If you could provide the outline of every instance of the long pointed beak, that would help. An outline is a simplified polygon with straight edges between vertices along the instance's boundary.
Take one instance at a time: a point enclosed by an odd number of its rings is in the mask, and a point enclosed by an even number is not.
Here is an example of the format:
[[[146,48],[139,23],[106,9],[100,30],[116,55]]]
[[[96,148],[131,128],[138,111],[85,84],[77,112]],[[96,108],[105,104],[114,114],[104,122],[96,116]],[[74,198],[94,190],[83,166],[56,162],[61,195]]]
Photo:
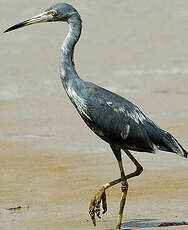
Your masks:
[[[13,26],[12,26],[3,32],[4,33],[17,29],[23,27],[34,24],[39,23],[45,22],[51,19],[52,19],[52,15],[48,14],[48,12],[44,12],[40,14],[29,19],[17,24]]]

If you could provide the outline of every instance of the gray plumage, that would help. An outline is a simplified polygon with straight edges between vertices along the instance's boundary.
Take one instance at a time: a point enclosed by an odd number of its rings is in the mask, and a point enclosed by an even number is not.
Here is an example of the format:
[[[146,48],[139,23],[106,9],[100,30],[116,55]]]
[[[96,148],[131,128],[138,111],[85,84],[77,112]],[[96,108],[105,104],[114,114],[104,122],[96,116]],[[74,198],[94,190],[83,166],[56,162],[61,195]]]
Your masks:
[[[139,108],[127,100],[116,94],[94,84],[93,83],[84,81],[80,79],[75,70],[73,60],[73,55],[74,47],[80,36],[82,27],[80,16],[76,10],[71,8],[71,6],[67,5],[65,6],[69,8],[72,16],[66,20],[70,26],[69,32],[61,48],[60,65],[60,74],[63,85],[70,99],[85,122],[98,136],[110,144],[114,144],[126,149],[147,152],[154,152],[158,149],[171,152],[174,152],[182,156],[187,157],[187,153],[177,141],[167,132],[161,129],[156,125],[147,117],[143,113]],[[121,156],[115,156],[118,158]]]
[[[70,27],[69,32],[61,47],[60,60],[60,75],[64,89],[75,107],[87,125],[101,138],[111,145],[117,145],[122,148],[144,152],[155,152],[157,149],[170,152],[174,152],[181,156],[187,157],[187,153],[174,137],[169,133],[161,129],[153,122],[136,106],[124,98],[97,85],[80,79],[75,69],[73,60],[74,54],[74,48],[80,37],[82,26],[82,21],[78,12],[71,5],[64,3],[59,3],[45,10],[45,12],[55,11],[54,17],[46,20],[47,22],[60,21],[68,22]],[[6,30],[6,32],[25,26],[27,20]],[[117,158],[121,158],[120,156],[116,156]]]
[[[74,56],[74,49],[76,44],[80,37],[82,26],[82,21],[78,12],[71,5],[64,3],[59,3],[45,10],[43,13],[11,27],[4,32],[7,32],[22,27],[36,23],[45,22],[64,21],[69,23],[69,32],[61,47],[60,58],[60,75],[63,86],[69,98],[82,118],[95,134],[105,141],[110,144],[111,148],[117,159],[120,168],[121,178],[110,182],[102,186],[97,192],[91,200],[89,208],[89,212],[94,225],[96,225],[95,214],[100,218],[100,204],[102,200],[103,212],[104,214],[107,210],[106,197],[105,190],[110,187],[121,182],[122,186],[122,193],[120,203],[120,209],[116,226],[116,230],[120,229],[122,220],[123,210],[125,203],[128,186],[127,180],[133,177],[140,175],[143,171],[143,167],[139,163],[128,150],[133,150],[143,152],[155,152],[157,149],[169,152],[173,152],[179,155],[187,158],[188,153],[185,150],[171,134],[161,129],[141,111],[138,107],[122,97],[93,83],[80,79],[75,69],[73,60]],[[121,156],[121,151],[122,149],[136,166],[136,171],[127,175],[124,172]]]

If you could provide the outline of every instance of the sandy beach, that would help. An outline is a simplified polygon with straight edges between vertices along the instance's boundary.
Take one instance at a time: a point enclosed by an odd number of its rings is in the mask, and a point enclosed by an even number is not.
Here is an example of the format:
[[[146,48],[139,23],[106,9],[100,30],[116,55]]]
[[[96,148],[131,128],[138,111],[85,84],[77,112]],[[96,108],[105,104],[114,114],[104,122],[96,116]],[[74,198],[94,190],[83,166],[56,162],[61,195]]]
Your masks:
[[[108,181],[119,178],[119,169],[110,147],[91,132],[81,119],[71,104],[63,89],[59,76],[59,56],[60,46],[68,31],[68,25],[61,23],[50,23],[35,25],[5,34],[1,33],[10,26],[38,14],[56,2],[52,1],[44,1],[2,0],[0,12],[2,16],[1,21],[0,51],[1,65],[0,107],[0,230],[95,230],[112,230],[115,225],[118,212],[120,195],[120,184],[107,191],[108,212],[97,221],[97,227],[93,227],[88,214],[88,207],[90,199],[97,188]],[[188,2],[175,0],[133,0],[85,1],[69,0],[80,13],[83,21],[83,29],[81,38],[75,50],[75,64],[81,78],[92,81],[121,95],[137,105],[154,121],[162,128],[173,134],[184,147],[188,150],[188,45]],[[134,156],[145,167],[142,175],[129,181],[129,187],[128,198],[125,209],[122,229],[162,229],[188,229],[188,184],[188,160],[171,153],[159,151],[155,154],[133,152]],[[133,171],[134,167],[127,157],[123,156],[126,173]]]

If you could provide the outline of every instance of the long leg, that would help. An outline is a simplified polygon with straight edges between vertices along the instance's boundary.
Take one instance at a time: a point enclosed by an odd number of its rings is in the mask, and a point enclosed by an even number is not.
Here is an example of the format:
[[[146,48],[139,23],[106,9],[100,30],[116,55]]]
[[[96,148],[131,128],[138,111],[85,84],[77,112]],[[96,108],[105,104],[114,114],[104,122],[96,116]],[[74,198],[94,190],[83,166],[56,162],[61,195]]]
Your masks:
[[[129,174],[125,176],[124,170],[123,167],[122,160],[118,161],[119,166],[121,174],[122,184],[122,188],[121,186],[122,191],[121,195],[120,206],[119,213],[116,226],[116,230],[117,230],[121,229],[121,225],[122,221],[123,212],[126,200],[127,193],[128,189],[128,185],[127,180],[133,177],[137,176],[141,174],[143,170],[143,168],[140,164],[133,156],[129,151],[125,149],[126,150],[124,150],[127,155],[132,161],[135,164],[136,168],[135,172]]]
[[[94,195],[91,200],[89,207],[89,213],[91,217],[92,221],[95,227],[96,226],[95,213],[100,219],[100,204],[102,200],[103,214],[107,211],[106,195],[105,192],[106,189],[115,185],[121,182],[122,181],[122,177],[118,179],[105,184],[100,187]],[[110,146],[117,160],[120,161],[121,159],[121,150],[118,145],[114,144],[110,144]]]
[[[107,210],[107,207],[105,190],[121,182],[122,182],[122,191],[120,203],[120,207],[116,228],[116,230],[120,229],[122,220],[123,211],[125,203],[128,187],[127,179],[140,175],[143,170],[142,166],[139,163],[132,155],[128,150],[124,150],[125,152],[128,156],[133,162],[135,164],[136,168],[135,172],[131,173],[126,176],[125,175],[122,162],[120,149],[119,148],[115,148],[111,146],[114,153],[118,161],[119,166],[121,174],[121,178],[115,180],[105,184],[100,187],[94,195],[91,200],[89,208],[89,213],[93,223],[96,227],[95,212],[100,219],[100,204],[102,200],[103,211],[103,215]]]
[[[119,166],[121,175],[121,180],[122,180],[121,184],[121,188],[122,192],[121,193],[120,206],[117,222],[116,226],[116,230],[120,229],[121,227],[123,212],[126,200],[127,193],[128,189],[128,185],[127,180],[125,175],[123,166],[122,161],[121,159],[120,161],[118,161]]]

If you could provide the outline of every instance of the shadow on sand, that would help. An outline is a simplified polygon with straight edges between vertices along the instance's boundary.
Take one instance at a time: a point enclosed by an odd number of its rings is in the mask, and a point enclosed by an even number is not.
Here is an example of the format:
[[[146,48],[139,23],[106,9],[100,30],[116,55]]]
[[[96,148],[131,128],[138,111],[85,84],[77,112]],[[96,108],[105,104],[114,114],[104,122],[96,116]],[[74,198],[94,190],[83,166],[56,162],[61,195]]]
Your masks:
[[[188,225],[188,222],[186,221],[182,221],[166,222],[160,222],[156,220],[158,219],[132,219],[132,220],[125,222],[122,224],[122,229],[125,230],[131,230],[133,228],[139,228],[137,229],[146,228],[167,227],[172,226],[170,227],[184,225]]]

